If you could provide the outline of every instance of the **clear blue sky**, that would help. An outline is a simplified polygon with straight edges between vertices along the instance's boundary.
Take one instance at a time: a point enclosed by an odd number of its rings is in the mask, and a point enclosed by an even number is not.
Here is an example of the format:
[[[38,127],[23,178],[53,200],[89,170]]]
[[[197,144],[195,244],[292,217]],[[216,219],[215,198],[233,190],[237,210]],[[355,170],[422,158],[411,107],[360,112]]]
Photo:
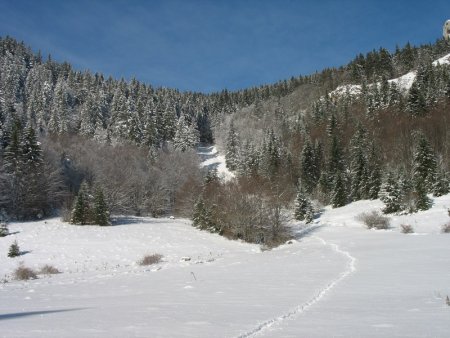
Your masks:
[[[441,1],[351,0],[338,1],[318,0],[313,1],[265,0],[179,0],[173,1],[101,0],[0,0],[0,36],[8,35],[23,41],[35,50],[40,49],[44,55],[50,53],[55,60],[69,62],[78,70],[88,69],[118,78],[136,78],[152,85],[207,92],[228,88],[232,90],[272,82],[301,74],[305,75],[327,67],[344,65],[360,52],[364,53],[380,46],[393,50],[397,44],[402,46],[409,41],[413,44],[430,43],[441,37],[443,22],[450,17],[450,0]]]

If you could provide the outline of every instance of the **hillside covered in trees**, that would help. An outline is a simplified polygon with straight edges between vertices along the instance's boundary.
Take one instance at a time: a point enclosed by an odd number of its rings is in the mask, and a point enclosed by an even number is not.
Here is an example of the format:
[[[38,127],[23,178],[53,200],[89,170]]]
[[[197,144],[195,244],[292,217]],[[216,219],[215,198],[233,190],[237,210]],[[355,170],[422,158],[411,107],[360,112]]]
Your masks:
[[[381,198],[386,204],[385,212],[412,211],[429,207],[428,192],[440,196],[449,191],[450,147],[450,65],[432,62],[450,52],[450,44],[444,40],[418,47],[407,45],[392,52],[382,48],[357,57],[347,65],[258,87],[232,92],[205,94],[153,87],[133,79],[129,81],[105,78],[100,74],[72,69],[70,63],[58,63],[9,37],[0,38],[0,199],[0,209],[5,218],[32,219],[62,212],[68,220],[81,186],[86,195],[101,191],[111,213],[160,216],[172,214],[193,217],[195,226],[252,242],[276,243],[285,239],[286,210],[296,206],[295,216],[300,219],[313,217],[317,203],[341,206],[356,200]],[[225,154],[228,168],[236,173],[237,179],[227,183],[221,182],[214,174],[200,171],[194,148],[200,143],[216,143]],[[389,80],[415,71],[415,80],[407,91]],[[340,96],[329,93],[345,84],[360,84],[360,93],[343,92]]]

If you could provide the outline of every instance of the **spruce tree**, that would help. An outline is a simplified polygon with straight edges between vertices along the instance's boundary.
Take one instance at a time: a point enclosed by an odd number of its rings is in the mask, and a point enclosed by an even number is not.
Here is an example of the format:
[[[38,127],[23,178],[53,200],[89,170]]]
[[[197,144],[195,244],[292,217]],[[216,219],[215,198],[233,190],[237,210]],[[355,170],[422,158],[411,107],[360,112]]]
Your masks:
[[[307,139],[303,147],[301,154],[300,160],[301,166],[301,170],[300,174],[302,185],[304,188],[306,193],[311,193],[316,186],[318,182],[319,177],[317,175],[318,169],[317,171],[316,164],[315,153],[310,141]]]
[[[441,170],[437,173],[435,182],[433,186],[433,195],[437,197],[445,195],[449,193],[450,191],[450,183],[444,170]]]
[[[299,188],[296,196],[295,203],[294,214],[294,218],[301,221],[305,220],[306,215],[310,204],[305,194],[302,189],[303,188]]]
[[[99,225],[102,226],[110,225],[109,214],[108,208],[104,198],[103,190],[99,187],[97,187],[94,199],[94,216],[94,223]]]
[[[8,252],[8,257],[13,258],[19,256],[20,256],[20,250],[19,246],[17,242],[17,240],[15,240],[11,245]]]
[[[366,139],[365,131],[360,124],[357,130],[351,141],[351,161],[350,165],[351,185],[351,197],[353,201],[363,199],[367,197],[367,188],[369,177],[368,177]]]
[[[9,235],[9,230],[6,222],[0,222],[0,237],[5,237]]]
[[[211,230],[215,227],[213,227],[213,223],[211,219],[211,215],[206,204],[204,202],[203,197],[199,197],[197,201],[194,206],[193,214],[192,218],[193,222],[193,226],[201,230],[207,230],[207,229]]]
[[[80,188],[78,193],[75,199],[74,206],[72,210],[71,219],[71,224],[76,224],[83,225],[88,224],[89,218],[89,200],[87,192],[87,187],[85,183],[83,183]]]
[[[226,154],[225,152],[226,165],[228,169],[233,171],[237,169],[239,161],[238,157],[239,147],[239,141],[237,133],[234,127],[234,125],[232,121],[230,124],[227,140],[226,143]]]
[[[379,193],[381,201],[385,204],[385,208],[383,209],[383,213],[394,213],[402,210],[402,199],[403,195],[398,182],[393,176],[392,173],[388,173],[387,177],[385,181],[382,185]]]
[[[425,181],[421,180],[417,180],[415,183],[415,205],[414,205],[416,210],[428,210],[431,206],[432,205],[431,201],[428,197],[427,195],[427,191]]]
[[[436,158],[432,149],[427,139],[423,135],[419,135],[418,145],[414,154],[414,160],[413,177],[417,189],[417,184],[424,185],[419,188],[425,190],[425,192],[431,192],[436,176]]]
[[[331,200],[333,208],[341,207],[347,204],[347,195],[345,185],[343,178],[341,174],[337,174],[334,181],[332,194],[332,198]]]

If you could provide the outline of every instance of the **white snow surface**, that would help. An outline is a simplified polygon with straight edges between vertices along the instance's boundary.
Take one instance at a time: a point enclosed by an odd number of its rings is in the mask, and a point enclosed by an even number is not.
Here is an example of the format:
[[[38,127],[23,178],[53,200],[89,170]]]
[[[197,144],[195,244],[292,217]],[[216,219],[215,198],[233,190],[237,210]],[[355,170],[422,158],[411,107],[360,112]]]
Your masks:
[[[214,146],[199,146],[197,153],[201,158],[203,162],[199,165],[202,167],[207,167],[210,169],[217,169],[218,176],[225,181],[228,181],[235,178],[235,174],[229,170],[226,166],[226,161],[224,155],[220,155],[216,147]]]
[[[271,251],[261,251],[259,246],[230,240],[193,228],[188,220],[123,217],[111,227],[77,226],[62,223],[59,219],[9,224],[11,235],[0,239],[0,277],[9,281],[0,285],[0,337],[11,337],[448,337],[450,309],[445,303],[445,297],[450,294],[450,234],[440,233],[440,227],[449,221],[450,195],[436,198],[432,209],[414,214],[391,216],[391,228],[387,230],[369,230],[356,218],[359,213],[382,209],[381,201],[359,201],[337,209],[326,208],[312,225],[292,223],[296,239]],[[37,269],[44,264],[50,264],[61,270],[60,274],[28,281],[11,280],[12,272],[22,260],[26,266]],[[136,263],[144,254],[160,253],[164,256],[162,263],[142,267]],[[5,257],[9,246],[16,238],[24,255],[13,259]],[[411,224],[415,230],[414,234],[401,234],[400,224]]]
[[[416,71],[412,71],[397,78],[388,80],[389,83],[395,83],[400,91],[407,92],[411,87],[416,77]],[[361,94],[361,85],[355,85],[349,84],[347,85],[338,86],[336,89],[329,93],[330,97],[337,96],[341,96],[347,94],[354,96]],[[433,66],[448,64],[450,64],[450,53],[432,62]],[[379,86],[381,84],[379,82],[367,85],[370,87],[375,85]]]

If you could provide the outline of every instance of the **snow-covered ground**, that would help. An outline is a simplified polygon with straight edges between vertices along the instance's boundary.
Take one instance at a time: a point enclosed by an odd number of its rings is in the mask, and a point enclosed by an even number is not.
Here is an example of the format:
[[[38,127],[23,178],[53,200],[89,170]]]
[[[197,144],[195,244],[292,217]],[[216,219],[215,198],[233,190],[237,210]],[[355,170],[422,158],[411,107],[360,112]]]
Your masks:
[[[235,174],[230,171],[226,166],[225,156],[220,154],[215,146],[199,146],[197,152],[203,162],[199,165],[202,167],[206,167],[210,170],[216,169],[219,177],[220,178],[226,181],[228,181],[234,178]]]
[[[187,220],[139,218],[123,218],[120,224],[110,227],[72,226],[55,219],[36,222],[10,224],[11,235],[0,239],[0,277],[9,275],[21,260],[27,266],[37,269],[44,264],[51,264],[61,270],[60,274],[29,281],[11,281],[0,285],[0,336],[11,337],[328,337],[447,337],[450,329],[450,307],[445,304],[445,297],[450,294],[450,234],[442,234],[439,227],[449,221],[450,195],[434,199],[433,209],[415,214],[391,217],[392,228],[388,230],[368,230],[355,218],[358,214],[382,208],[380,201],[361,201],[336,209],[326,209],[310,228],[305,229],[301,223],[293,224],[298,239],[270,251],[261,251],[258,246],[227,240],[217,235],[194,229]],[[162,263],[145,267],[135,264],[144,254],[158,253],[164,256]],[[15,238],[26,253],[18,258],[6,258],[8,248]],[[399,229],[401,224],[410,224],[416,229],[414,234],[402,234]]]

